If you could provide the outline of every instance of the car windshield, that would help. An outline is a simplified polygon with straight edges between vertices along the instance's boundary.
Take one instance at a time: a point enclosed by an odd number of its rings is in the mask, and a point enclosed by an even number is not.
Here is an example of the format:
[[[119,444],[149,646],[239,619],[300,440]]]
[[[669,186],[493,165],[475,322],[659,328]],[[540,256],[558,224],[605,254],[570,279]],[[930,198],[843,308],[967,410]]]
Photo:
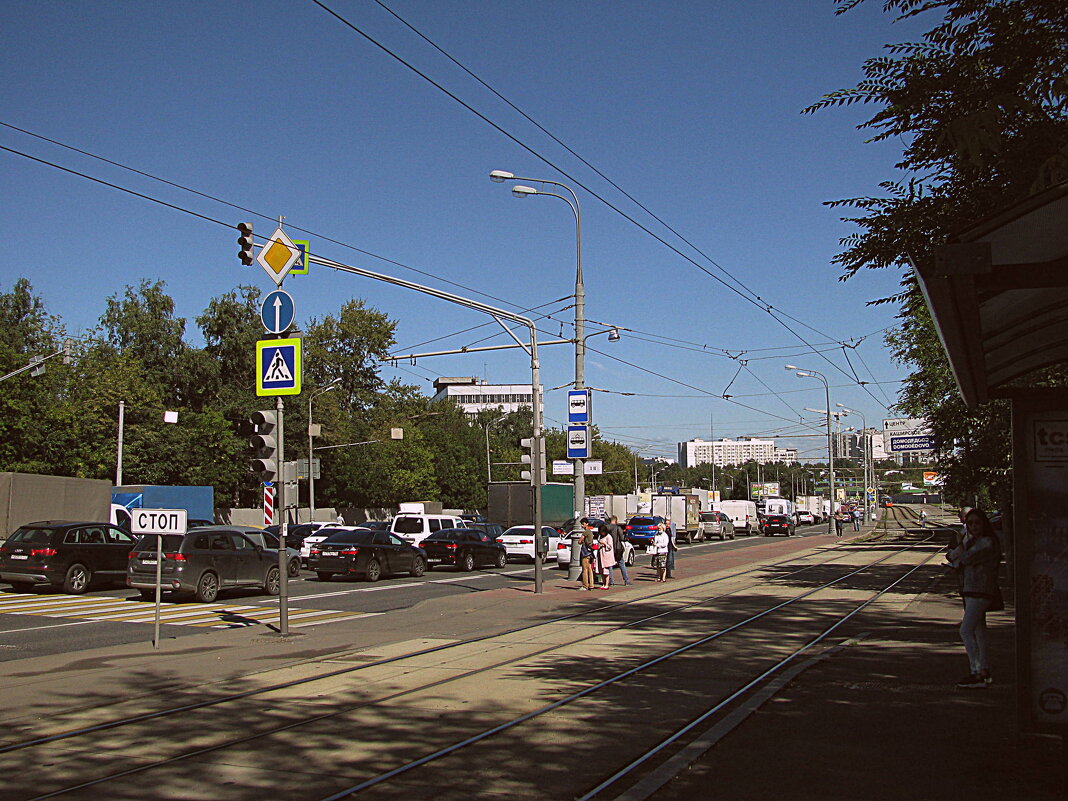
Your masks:
[[[178,552],[184,539],[183,535],[177,534],[165,534],[162,538],[162,551],[172,553]],[[145,534],[140,540],[135,547],[135,551],[156,551],[157,547],[156,536],[149,534]]]
[[[8,538],[8,542],[22,542],[28,544],[47,544],[51,536],[55,529],[47,528],[19,528]]]
[[[321,544],[346,543],[371,544],[373,537],[373,532],[365,530],[360,531],[343,531],[332,534]]]
[[[396,533],[408,534],[415,533],[421,533],[423,530],[423,520],[419,517],[397,517],[393,522],[393,531]]]
[[[657,520],[650,517],[633,517],[628,525],[635,526],[640,526],[644,527],[657,525]]]
[[[503,536],[513,535],[514,536],[525,535],[529,536],[533,534],[534,530],[532,526],[516,526],[505,531]]]
[[[447,529],[445,530],[441,530],[430,535],[423,541],[452,541],[460,539],[465,532],[465,530],[455,529]]]
[[[700,522],[715,522],[718,518],[716,512],[704,512],[700,514]]]

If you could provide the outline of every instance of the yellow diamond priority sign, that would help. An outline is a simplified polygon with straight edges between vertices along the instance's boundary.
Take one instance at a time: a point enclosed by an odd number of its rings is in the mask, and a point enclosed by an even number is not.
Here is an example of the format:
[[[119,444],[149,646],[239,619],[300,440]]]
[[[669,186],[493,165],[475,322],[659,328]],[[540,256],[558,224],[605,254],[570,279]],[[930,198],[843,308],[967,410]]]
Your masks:
[[[257,260],[273,281],[280,286],[282,282],[291,269],[301,258],[301,251],[289,238],[282,229],[278,228],[261,249],[257,256]]]

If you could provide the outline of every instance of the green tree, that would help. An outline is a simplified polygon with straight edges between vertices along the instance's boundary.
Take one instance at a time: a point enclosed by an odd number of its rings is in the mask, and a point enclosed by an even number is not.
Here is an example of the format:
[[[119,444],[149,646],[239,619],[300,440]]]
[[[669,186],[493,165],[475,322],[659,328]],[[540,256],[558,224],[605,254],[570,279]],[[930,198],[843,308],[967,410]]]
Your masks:
[[[886,338],[896,359],[914,369],[900,400],[899,411],[930,419],[936,440],[943,449],[942,468],[949,481],[949,495],[959,500],[972,495],[1006,497],[1008,458],[1005,409],[994,404],[978,410],[964,410],[948,380],[949,370],[911,272],[912,265],[930,260],[953,232],[1068,176],[1068,17],[1060,0],[886,0],[883,7],[903,18],[941,13],[941,19],[917,42],[888,45],[886,55],[866,60],[863,80],[855,87],[828,94],[804,111],[858,103],[873,104],[879,108],[859,129],[871,132],[871,141],[893,140],[905,143],[901,160],[895,165],[905,177],[880,184],[883,194],[830,202],[831,207],[850,208],[859,213],[845,219],[859,227],[859,232],[842,240],[843,250],[835,259],[845,280],[865,268],[890,268],[902,271],[901,293],[872,302],[898,302],[901,325]],[[836,0],[837,14],[846,12],[863,0]]]

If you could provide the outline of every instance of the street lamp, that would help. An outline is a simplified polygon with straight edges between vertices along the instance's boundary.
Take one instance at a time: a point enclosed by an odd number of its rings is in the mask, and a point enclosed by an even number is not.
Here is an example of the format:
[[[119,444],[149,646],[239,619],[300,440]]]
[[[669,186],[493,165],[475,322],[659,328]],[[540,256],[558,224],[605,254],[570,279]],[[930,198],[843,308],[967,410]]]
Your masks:
[[[868,495],[868,489],[871,485],[869,478],[870,474],[873,473],[873,469],[869,473],[869,465],[871,448],[869,438],[869,431],[866,422],[866,418],[863,413],[849,408],[840,403],[835,404],[847,414],[856,414],[860,416],[862,421],[863,431],[862,444],[863,442],[863,452],[864,484],[863,493],[864,503],[863,502],[865,522],[869,519],[870,511]]]
[[[833,518],[836,504],[831,420],[831,408],[829,396],[829,384],[826,378],[822,373],[812,370],[802,370],[792,365],[786,365],[785,370],[794,371],[798,377],[816,378],[824,383],[827,408],[824,410],[826,414],[829,482],[829,489],[831,512],[828,516],[828,534],[834,534],[834,522]]]
[[[497,183],[508,181],[531,181],[541,184],[543,188],[539,189],[523,185],[512,185],[512,195],[518,197],[541,195],[561,199],[569,205],[575,217],[576,231],[575,327],[575,376],[574,389],[579,390],[585,389],[584,365],[586,348],[584,332],[585,324],[585,294],[582,265],[581,211],[577,194],[567,185],[551,180],[523,177],[507,171],[494,170],[489,173],[490,180]],[[581,576],[580,553],[581,526],[579,522],[585,506],[584,462],[580,459],[574,459],[574,504],[576,513],[571,536],[571,561],[569,567],[569,580],[576,580]],[[568,195],[546,190],[545,186],[555,187],[565,191]],[[618,330],[615,330],[615,339],[609,334],[610,341],[618,340]]]
[[[314,450],[313,443],[314,433],[312,421],[312,401],[317,397],[338,388],[342,379],[338,377],[310,395],[308,401],[308,466],[309,488],[309,522],[315,522],[316,512],[314,496]]]

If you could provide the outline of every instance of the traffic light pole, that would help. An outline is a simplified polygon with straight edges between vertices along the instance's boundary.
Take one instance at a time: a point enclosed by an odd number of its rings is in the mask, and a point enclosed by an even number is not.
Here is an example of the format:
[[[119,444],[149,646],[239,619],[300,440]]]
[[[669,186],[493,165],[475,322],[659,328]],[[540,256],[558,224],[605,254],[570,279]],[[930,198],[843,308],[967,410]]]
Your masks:
[[[276,494],[279,519],[279,541],[278,558],[279,580],[279,604],[280,614],[279,621],[280,635],[288,636],[288,553],[286,548],[287,526],[287,509],[285,499],[284,446],[283,400],[281,396],[277,396],[276,401],[277,431],[277,462],[278,490]]]

